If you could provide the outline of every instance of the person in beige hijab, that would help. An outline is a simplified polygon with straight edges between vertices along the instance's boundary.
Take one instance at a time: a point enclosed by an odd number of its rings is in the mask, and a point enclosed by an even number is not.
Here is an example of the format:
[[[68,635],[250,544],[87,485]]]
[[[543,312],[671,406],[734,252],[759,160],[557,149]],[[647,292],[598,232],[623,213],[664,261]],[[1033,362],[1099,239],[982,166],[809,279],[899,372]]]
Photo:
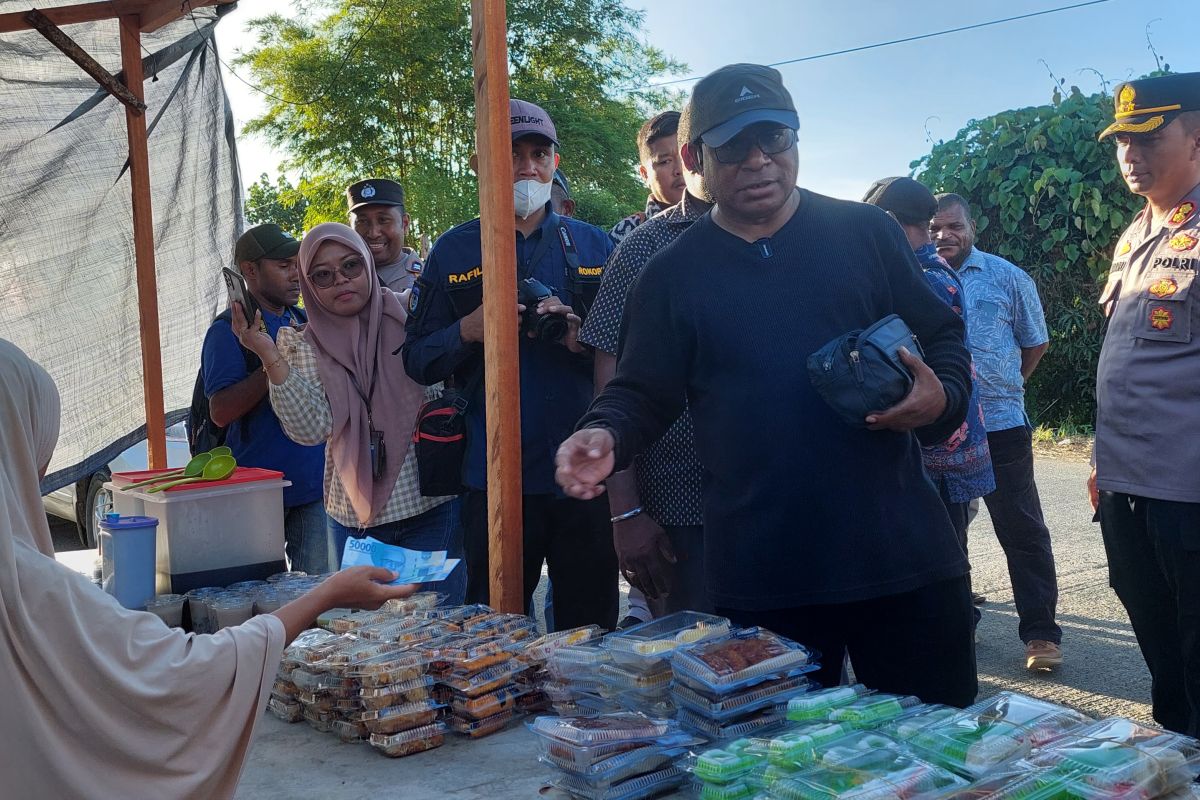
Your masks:
[[[154,614],[126,609],[83,577],[57,563],[38,488],[57,441],[60,409],[58,393],[49,375],[13,344],[0,339],[0,774],[5,798],[227,798],[232,798],[285,645],[326,609],[342,606],[376,608],[388,599],[410,595],[415,587],[382,585],[396,576],[385,569],[362,567],[341,571],[283,609],[211,635],[197,635],[166,627]]]

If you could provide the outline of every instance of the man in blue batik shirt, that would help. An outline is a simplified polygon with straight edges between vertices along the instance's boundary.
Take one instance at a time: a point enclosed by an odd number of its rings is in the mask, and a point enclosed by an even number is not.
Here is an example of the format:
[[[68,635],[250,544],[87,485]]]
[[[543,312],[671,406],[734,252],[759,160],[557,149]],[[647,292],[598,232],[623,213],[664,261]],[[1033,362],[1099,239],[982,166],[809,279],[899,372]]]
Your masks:
[[[1028,669],[1052,669],[1062,664],[1061,629],[1055,621],[1058,587],[1049,531],[1045,524],[1033,472],[1032,432],[1024,404],[1024,385],[1048,347],[1048,333],[1035,284],[1027,273],[1004,259],[974,248],[975,226],[967,201],[957,194],[942,194],[929,229],[938,252],[956,271],[964,287],[967,300],[967,333],[975,365],[997,488],[984,498],[1007,561]]]
[[[613,245],[606,233],[591,225],[553,213],[551,202],[553,175],[559,160],[557,133],[547,111],[527,101],[510,101],[518,286],[534,278],[551,294],[528,310],[545,318],[559,316],[566,332],[552,336],[537,335],[523,323],[519,349],[523,506],[524,607],[528,607],[546,561],[551,579],[555,626],[560,630],[593,623],[612,630],[617,621],[618,603],[617,564],[606,497],[583,501],[565,497],[556,485],[554,457],[559,443],[568,437],[592,400],[592,353],[577,340],[589,286],[593,295]],[[476,380],[483,362],[481,223],[476,219],[448,231],[438,239],[412,292],[403,354],[406,371],[417,382],[428,386],[453,377],[460,388],[475,383],[467,398],[467,452],[463,469],[463,521],[468,574],[467,602],[488,602],[488,563],[485,402],[482,381]],[[524,309],[513,297],[513,312]]]

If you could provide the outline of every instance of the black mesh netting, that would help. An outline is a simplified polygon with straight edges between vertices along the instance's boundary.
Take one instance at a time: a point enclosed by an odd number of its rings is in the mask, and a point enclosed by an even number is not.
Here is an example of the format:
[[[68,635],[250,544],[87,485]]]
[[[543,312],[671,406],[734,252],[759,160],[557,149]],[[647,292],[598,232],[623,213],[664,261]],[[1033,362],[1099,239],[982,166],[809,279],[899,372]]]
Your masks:
[[[145,435],[145,426],[125,108],[34,30],[0,35],[0,337],[13,341],[47,369],[57,382],[63,403],[61,439],[43,487],[46,492],[91,474]],[[231,111],[224,91],[213,36],[219,13],[207,8],[143,37],[146,100],[165,400],[169,424],[182,418],[190,399],[204,332],[223,298],[218,277],[241,227],[241,206]],[[116,21],[66,26],[65,31],[106,69],[119,75],[120,53]],[[31,0],[0,0],[0,12],[28,10]],[[66,2],[37,2],[40,9]]]

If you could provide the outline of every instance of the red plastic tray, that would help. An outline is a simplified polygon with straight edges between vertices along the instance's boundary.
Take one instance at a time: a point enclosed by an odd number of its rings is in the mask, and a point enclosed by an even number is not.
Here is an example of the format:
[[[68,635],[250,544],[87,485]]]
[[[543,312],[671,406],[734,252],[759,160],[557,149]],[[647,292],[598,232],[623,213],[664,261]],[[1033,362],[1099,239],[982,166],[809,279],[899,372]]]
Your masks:
[[[233,475],[223,481],[199,482],[181,485],[163,491],[167,493],[183,492],[192,489],[210,489],[226,486],[238,485],[253,482],[284,479],[284,472],[259,468],[237,467]],[[113,485],[119,489],[130,484],[149,479],[155,476],[174,471],[170,469],[149,470],[113,473],[112,478]],[[153,487],[142,487],[143,490]]]

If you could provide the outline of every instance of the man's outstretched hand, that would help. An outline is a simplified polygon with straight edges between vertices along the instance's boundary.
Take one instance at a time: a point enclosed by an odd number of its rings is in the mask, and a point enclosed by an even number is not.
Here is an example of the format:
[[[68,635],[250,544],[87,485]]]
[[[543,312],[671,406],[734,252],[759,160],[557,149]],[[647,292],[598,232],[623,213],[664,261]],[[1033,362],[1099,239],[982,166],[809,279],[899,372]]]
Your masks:
[[[598,428],[586,428],[575,433],[559,447],[556,457],[556,480],[568,496],[585,500],[595,498],[604,492],[603,481],[612,474],[615,462],[614,451],[615,442],[609,430]]]

